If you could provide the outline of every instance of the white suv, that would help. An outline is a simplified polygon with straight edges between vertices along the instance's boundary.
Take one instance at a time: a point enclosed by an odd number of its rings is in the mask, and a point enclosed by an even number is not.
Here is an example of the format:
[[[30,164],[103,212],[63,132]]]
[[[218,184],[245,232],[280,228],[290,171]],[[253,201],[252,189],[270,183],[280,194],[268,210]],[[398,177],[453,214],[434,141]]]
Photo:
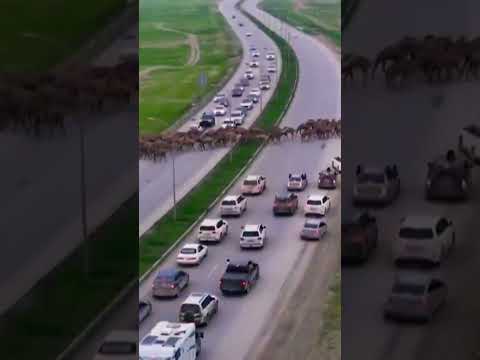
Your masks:
[[[217,297],[213,295],[206,293],[192,293],[182,304],[180,308],[179,315],[179,322],[194,322],[197,326],[202,325],[207,325],[212,318],[218,311],[219,302]]]
[[[396,263],[402,260],[425,260],[438,265],[453,248],[455,244],[455,230],[452,221],[444,217],[434,216],[409,216],[402,219],[396,241],[393,246],[394,261]]]
[[[197,238],[199,242],[220,242],[223,238],[227,236],[228,232],[228,224],[225,220],[221,219],[205,219],[200,225]]]
[[[266,238],[266,226],[262,224],[256,224],[254,225],[246,225],[242,227],[242,232],[240,238],[240,248],[263,248]]]
[[[329,197],[325,195],[310,195],[307,200],[304,209],[305,215],[312,215],[325,216],[330,209],[331,205],[331,201]]]
[[[263,176],[255,175],[251,175],[246,178],[242,184],[241,188],[242,194],[261,194],[266,188],[266,178]]]
[[[242,125],[246,116],[245,112],[244,112],[241,110],[235,110],[231,112],[231,116],[230,119],[233,120],[236,125]]]
[[[241,195],[231,195],[225,197],[222,202],[220,206],[221,216],[236,215],[240,216],[246,211],[247,207],[247,199]]]

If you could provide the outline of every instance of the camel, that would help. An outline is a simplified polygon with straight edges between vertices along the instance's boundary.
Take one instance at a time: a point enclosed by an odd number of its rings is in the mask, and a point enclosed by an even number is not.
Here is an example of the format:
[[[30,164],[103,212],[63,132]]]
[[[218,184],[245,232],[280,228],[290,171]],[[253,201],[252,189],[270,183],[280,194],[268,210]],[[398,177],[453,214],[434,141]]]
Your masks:
[[[363,77],[363,85],[366,86],[368,77],[368,73],[371,67],[371,62],[365,57],[357,55],[352,55],[349,61],[345,64],[342,63],[342,80],[346,81],[349,79],[354,80],[354,75],[356,71],[360,71]]]

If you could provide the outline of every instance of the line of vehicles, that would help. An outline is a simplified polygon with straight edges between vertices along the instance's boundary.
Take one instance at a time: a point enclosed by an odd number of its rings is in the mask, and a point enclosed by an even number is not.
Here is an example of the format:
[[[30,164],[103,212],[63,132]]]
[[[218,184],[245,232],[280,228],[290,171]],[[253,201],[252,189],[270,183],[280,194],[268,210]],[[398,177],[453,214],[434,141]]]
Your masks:
[[[220,243],[229,237],[229,224],[225,218],[229,216],[241,217],[248,210],[248,197],[261,196],[267,188],[267,177],[260,175],[247,175],[242,182],[240,194],[226,195],[221,202],[219,209],[219,217],[204,219],[198,227],[196,235],[197,242],[184,244],[178,252],[176,259],[177,267],[169,267],[159,270],[152,285],[152,298],[176,298],[188,288],[190,277],[185,265],[199,266],[209,253],[208,243]],[[177,323],[160,322],[140,342],[140,356],[150,360],[154,354],[160,359],[168,359],[177,351],[176,347],[170,348],[168,354],[155,344],[162,332],[156,327],[159,326],[165,334],[171,334],[174,330],[165,330],[167,326],[173,329],[178,325],[179,330],[185,324],[192,325],[198,334],[198,327],[207,325],[219,311],[220,299],[213,294],[205,292],[193,292],[179,306]],[[250,293],[260,281],[260,264],[248,258],[239,257],[234,259],[226,259],[226,266],[219,280],[219,291],[225,296]],[[328,232],[325,217],[331,207],[329,195],[310,195],[306,204],[306,221],[300,233],[300,239],[320,239]],[[296,198],[298,208],[298,199],[297,192],[308,189],[307,173],[289,174],[285,187],[287,191],[276,194],[272,208],[275,215],[283,213],[283,209],[290,209],[289,204],[284,204],[283,201]],[[241,249],[252,248],[263,248],[268,240],[266,224],[246,224],[240,228],[239,245]],[[153,308],[149,299],[140,300],[139,317],[139,324],[148,317]],[[342,160],[337,156],[327,172],[338,176]],[[179,345],[189,336],[201,338],[200,335],[192,335],[193,331],[180,336],[183,340],[177,340]],[[166,344],[167,339],[163,337],[158,345]],[[195,344],[197,349],[201,348],[201,344]]]
[[[414,265],[414,268],[402,269],[395,275],[391,291],[383,307],[384,316],[388,319],[418,320],[429,321],[446,302],[448,294],[448,285],[438,276],[434,275],[418,265],[440,266],[454,250],[456,246],[456,229],[452,220],[444,215],[422,213],[409,215],[401,218],[392,245],[392,259],[395,266]],[[476,150],[480,144],[480,126],[470,125],[462,129],[459,138],[457,151],[452,149],[428,162],[424,187],[425,201],[467,201],[471,195],[473,190],[473,168],[480,163],[480,157]],[[397,199],[401,191],[399,174],[396,165],[388,165],[383,168],[370,168],[359,165],[356,170],[352,201],[356,205],[379,205],[387,206]],[[377,247],[379,230],[376,217],[367,210],[358,213],[350,219],[342,221],[342,261],[366,261]]]

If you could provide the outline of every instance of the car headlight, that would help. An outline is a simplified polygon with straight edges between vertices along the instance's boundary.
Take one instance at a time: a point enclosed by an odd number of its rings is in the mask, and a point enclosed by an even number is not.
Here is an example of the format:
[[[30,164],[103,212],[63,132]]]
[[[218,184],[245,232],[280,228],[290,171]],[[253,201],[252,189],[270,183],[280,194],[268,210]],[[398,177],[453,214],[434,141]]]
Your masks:
[[[461,186],[464,191],[467,187],[467,184],[465,180],[462,180]]]

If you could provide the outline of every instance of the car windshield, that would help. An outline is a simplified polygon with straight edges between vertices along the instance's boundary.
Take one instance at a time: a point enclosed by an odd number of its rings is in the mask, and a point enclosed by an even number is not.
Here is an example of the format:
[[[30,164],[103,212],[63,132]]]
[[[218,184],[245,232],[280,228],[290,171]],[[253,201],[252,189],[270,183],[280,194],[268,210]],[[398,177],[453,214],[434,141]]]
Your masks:
[[[304,228],[311,229],[316,229],[320,226],[316,223],[305,223],[304,226]]]
[[[253,186],[257,185],[257,181],[255,180],[245,180],[243,184],[249,186]]]
[[[103,344],[100,348],[98,352],[101,354],[110,355],[119,355],[136,354],[137,347],[135,343],[120,341],[114,341],[110,342],[107,342]]]
[[[416,284],[401,282],[396,282],[392,288],[392,292],[396,294],[404,294],[421,295],[423,294],[425,289],[424,285],[420,284]]]
[[[181,251],[182,254],[195,254],[197,252],[196,249],[192,248],[183,248]]]
[[[222,205],[227,206],[235,206],[236,204],[237,203],[233,200],[226,200],[222,202]]]
[[[200,311],[200,309],[198,305],[194,304],[182,304],[180,310],[180,311],[185,313],[188,312],[199,313]]]
[[[259,235],[258,231],[244,231],[242,235],[244,237],[258,237]]]
[[[214,231],[215,229],[215,227],[213,226],[200,226],[200,231]]]
[[[307,205],[321,205],[322,203],[322,201],[320,200],[308,200],[307,203]]]
[[[385,177],[383,173],[375,173],[371,172],[373,173],[360,173],[357,178],[357,182],[361,184],[362,183],[367,183],[384,184],[385,182]]]
[[[428,228],[409,228],[405,227],[400,229],[399,234],[400,238],[415,239],[429,239],[433,238],[434,235],[432,229]]]

